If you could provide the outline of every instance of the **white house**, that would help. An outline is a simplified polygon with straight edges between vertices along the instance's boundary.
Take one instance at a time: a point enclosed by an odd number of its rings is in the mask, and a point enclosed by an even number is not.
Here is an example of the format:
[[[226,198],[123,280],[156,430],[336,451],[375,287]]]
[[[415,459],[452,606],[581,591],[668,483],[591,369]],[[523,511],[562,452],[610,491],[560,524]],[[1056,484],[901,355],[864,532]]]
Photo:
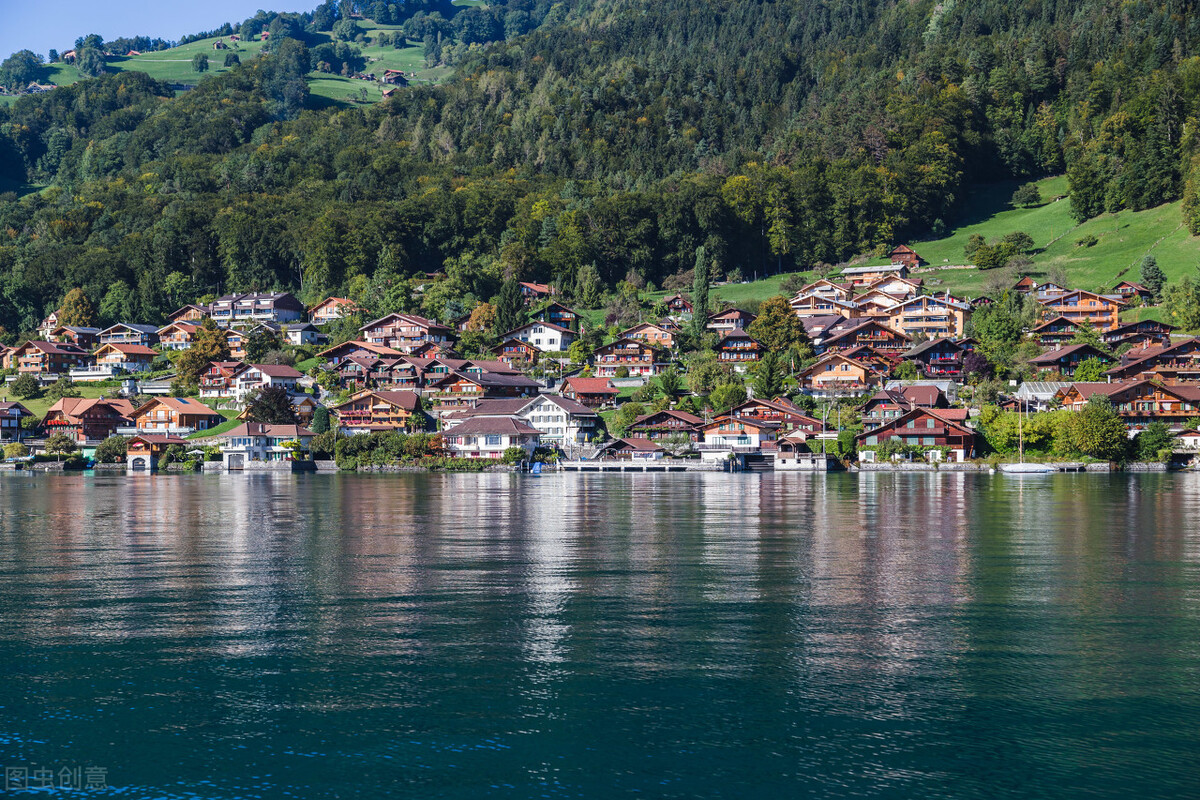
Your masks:
[[[274,387],[281,387],[294,394],[297,389],[297,382],[304,377],[302,373],[290,366],[282,365],[248,364],[233,375],[230,383],[231,395],[237,402],[243,402],[250,393],[259,388]]]
[[[307,450],[315,434],[308,429],[295,425],[272,425],[253,422],[248,422],[217,436],[222,440],[221,449],[225,468],[233,470],[242,469],[250,461],[286,461],[292,459],[295,451],[289,444],[296,443],[301,450]]]
[[[546,394],[533,397],[489,399],[480,400],[474,407],[451,414],[446,419],[449,424],[477,418],[508,418],[521,422],[539,431],[542,444],[567,445],[585,444],[595,437],[599,423],[599,415],[595,410],[561,395]]]
[[[513,339],[529,344],[544,352],[560,352],[568,350],[577,337],[575,332],[567,328],[552,323],[535,321],[519,327],[500,336],[501,341]]]
[[[521,447],[529,457],[540,442],[540,432],[532,426],[511,417],[472,417],[443,432],[442,438],[449,453],[456,457],[500,459],[509,447]]]

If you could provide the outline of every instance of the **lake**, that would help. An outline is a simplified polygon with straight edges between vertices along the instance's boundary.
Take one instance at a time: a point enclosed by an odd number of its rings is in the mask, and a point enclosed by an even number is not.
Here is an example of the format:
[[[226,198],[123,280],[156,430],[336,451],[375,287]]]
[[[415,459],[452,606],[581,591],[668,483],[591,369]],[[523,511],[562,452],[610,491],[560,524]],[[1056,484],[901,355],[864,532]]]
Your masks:
[[[569,797],[1183,798],[1200,794],[1200,475],[730,474],[78,476],[0,475],[0,756],[13,787],[81,780],[128,798]]]

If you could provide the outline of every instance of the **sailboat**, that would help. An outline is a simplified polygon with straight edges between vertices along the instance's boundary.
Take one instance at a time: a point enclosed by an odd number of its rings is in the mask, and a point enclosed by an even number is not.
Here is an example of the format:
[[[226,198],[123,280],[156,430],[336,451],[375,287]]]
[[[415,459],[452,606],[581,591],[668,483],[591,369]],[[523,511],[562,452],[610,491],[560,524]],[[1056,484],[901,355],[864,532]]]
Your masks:
[[[1022,403],[1018,409],[1019,460],[1018,464],[1007,463],[999,465],[999,470],[1006,473],[1025,474],[1037,474],[1055,472],[1054,468],[1044,464],[1032,463],[1025,463],[1023,456],[1023,413],[1026,406],[1024,401],[1018,401]]]

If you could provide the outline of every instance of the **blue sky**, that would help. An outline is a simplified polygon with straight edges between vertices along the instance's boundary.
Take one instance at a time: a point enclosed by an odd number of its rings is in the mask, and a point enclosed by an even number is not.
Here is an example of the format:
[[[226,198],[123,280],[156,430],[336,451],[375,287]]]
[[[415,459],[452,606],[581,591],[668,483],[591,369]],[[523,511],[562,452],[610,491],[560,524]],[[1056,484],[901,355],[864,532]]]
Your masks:
[[[322,0],[202,0],[195,2],[184,0],[22,0],[0,0],[0,60],[20,49],[31,49],[45,57],[51,48],[63,51],[72,47],[75,39],[90,33],[98,33],[106,40],[124,36],[144,35],[177,41],[183,35],[216,28],[225,22],[240,22],[252,16],[261,8],[279,11],[310,11]]]

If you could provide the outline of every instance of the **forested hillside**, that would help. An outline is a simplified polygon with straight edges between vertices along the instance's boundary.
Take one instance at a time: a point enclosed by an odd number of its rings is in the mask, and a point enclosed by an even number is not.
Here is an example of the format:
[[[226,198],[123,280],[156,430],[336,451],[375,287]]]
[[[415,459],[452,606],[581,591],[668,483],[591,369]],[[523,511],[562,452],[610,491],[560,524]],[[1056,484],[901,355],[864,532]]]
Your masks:
[[[953,223],[968,185],[1067,172],[1075,218],[1183,199],[1183,222],[1200,234],[1197,121],[1200,117],[1200,11],[1192,0],[1159,3],[1077,0],[955,2],[608,0],[559,3],[514,1],[417,16],[428,59],[456,70],[444,85],[404,88],[379,106],[307,111],[306,75],[315,65],[303,33],[314,18],[272,26],[271,51],[172,99],[166,86],[135,73],[101,76],[0,108],[0,177],[49,185],[40,193],[0,198],[0,322],[10,335],[27,330],[74,285],[82,286],[107,318],[153,319],[195,295],[286,286],[311,301],[332,293],[354,295],[379,312],[411,304],[404,277],[441,269],[449,275],[420,301],[425,313],[447,318],[496,292],[504,276],[553,281],[582,303],[595,305],[620,282],[683,285],[700,257],[714,274],[804,269],[940,232]],[[320,25],[333,27],[349,7],[326,3]],[[363,13],[395,13],[363,3]]]

